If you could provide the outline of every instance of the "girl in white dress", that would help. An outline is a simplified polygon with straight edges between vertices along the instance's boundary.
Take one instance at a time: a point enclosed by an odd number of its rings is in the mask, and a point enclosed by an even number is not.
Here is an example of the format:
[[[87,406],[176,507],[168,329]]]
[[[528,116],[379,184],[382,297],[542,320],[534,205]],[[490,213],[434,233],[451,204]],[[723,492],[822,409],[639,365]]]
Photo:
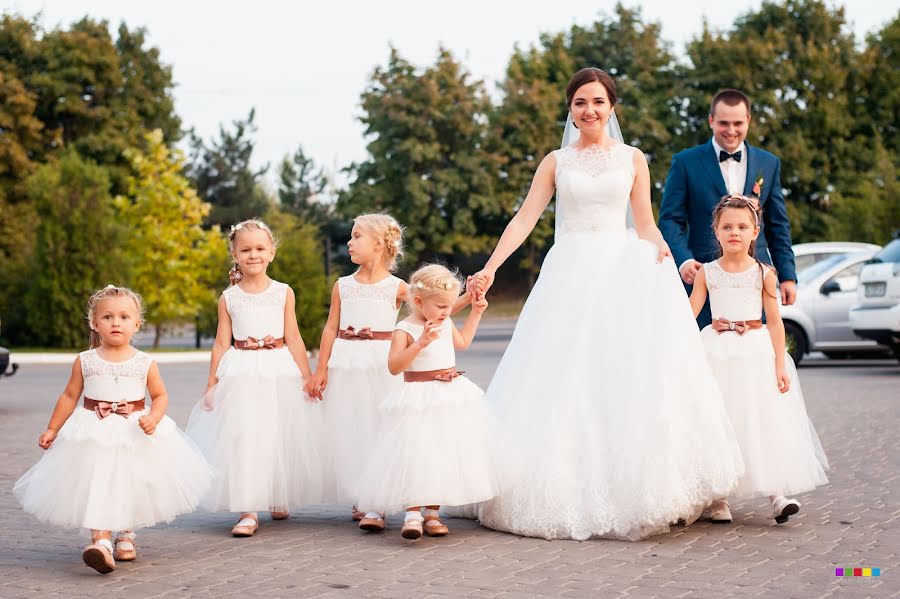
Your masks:
[[[410,278],[411,316],[396,325],[388,359],[388,368],[393,375],[403,373],[403,384],[381,404],[383,429],[358,485],[360,507],[369,511],[360,523],[362,530],[377,531],[384,529],[383,517],[377,512],[406,511],[402,537],[417,540],[423,533],[433,536],[445,536],[450,530],[439,520],[440,505],[457,506],[481,502],[499,493],[493,426],[480,389],[456,370],[455,349],[465,349],[470,345],[487,304],[483,298],[473,303],[471,312],[461,330],[457,330],[450,317],[461,286],[459,279],[444,266],[428,265],[417,270]]]
[[[722,252],[721,259],[703,265],[696,279],[690,301],[696,317],[709,296],[714,321],[701,332],[709,361],[717,377],[746,464],[746,472],[730,496],[740,499],[768,496],[776,523],[784,523],[801,508],[798,501],[784,496],[809,491],[828,482],[825,472],[828,464],[817,435],[807,415],[796,369],[785,349],[785,334],[777,299],[777,278],[774,269],[759,262],[754,256],[755,241],[759,233],[760,210],[755,199],[737,195],[723,197],[713,212],[713,228]],[[709,508],[713,522],[731,522],[731,515],[727,501],[720,498]],[[765,327],[760,319],[764,310],[766,317]]]
[[[475,278],[481,294],[492,285],[496,271],[528,236],[556,190],[557,236],[518,320],[512,338],[486,393],[488,402],[514,439],[515,450],[528,470],[480,510],[481,523],[489,527],[528,536],[583,539],[599,536],[634,540],[667,531],[671,522],[695,520],[711,501],[731,491],[743,470],[739,450],[714,376],[708,364],[691,309],[668,248],[654,222],[650,199],[651,180],[643,152],[613,139],[606,130],[616,101],[614,81],[600,69],[583,69],[572,78],[566,90],[567,104],[581,136],[572,144],[544,156],[524,203],[507,227],[486,266]],[[633,212],[634,230],[625,226],[628,204]]]
[[[212,352],[207,392],[192,412],[186,431],[198,444],[215,470],[213,485],[202,506],[213,511],[240,511],[241,515],[232,530],[234,537],[252,536],[259,527],[258,511],[269,510],[274,520],[287,519],[291,506],[320,502],[322,498],[322,459],[319,453],[321,416],[318,406],[304,394],[304,383],[311,375],[306,350],[297,325],[294,292],[288,285],[270,279],[265,272],[275,256],[275,240],[268,226],[260,220],[247,220],[232,227],[229,239],[235,265],[231,273],[232,285],[222,293],[218,305],[218,329]]]
[[[93,542],[82,551],[85,564],[104,574],[116,569],[116,560],[131,561],[137,558],[134,529],[174,520],[177,515],[194,510],[210,484],[210,469],[200,452],[165,413],[169,400],[156,363],[145,353],[134,349],[129,343],[142,323],[141,299],[129,289],[110,285],[91,296],[88,306],[88,317],[91,329],[91,349],[79,354],[73,365],[70,379],[54,410],[46,431],[39,436],[38,445],[47,451],[38,463],[16,482],[13,491],[26,512],[51,525],[90,529]],[[150,404],[145,404],[145,392],[149,391]],[[116,537],[113,546],[112,531],[121,531]],[[76,405],[83,394],[83,406]]]
[[[328,432],[330,462],[326,470],[326,494],[332,502],[349,504],[356,500],[353,491],[374,445],[380,423],[379,406],[387,394],[402,384],[402,378],[389,372],[387,366],[390,342],[401,304],[406,299],[408,287],[403,280],[391,274],[402,254],[402,229],[395,219],[385,214],[364,214],[355,218],[348,246],[351,260],[360,267],[355,273],[339,278],[333,287],[329,315],[323,331],[317,369],[305,388],[309,395],[322,397],[324,427]],[[353,518],[358,521],[364,515],[353,508]]]

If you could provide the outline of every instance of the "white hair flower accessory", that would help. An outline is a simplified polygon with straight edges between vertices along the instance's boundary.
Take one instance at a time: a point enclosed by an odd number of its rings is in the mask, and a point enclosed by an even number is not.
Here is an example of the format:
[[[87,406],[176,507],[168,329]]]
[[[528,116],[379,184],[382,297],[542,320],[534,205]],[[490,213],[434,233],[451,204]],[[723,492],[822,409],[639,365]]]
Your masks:
[[[116,288],[116,286],[112,284],[108,284],[106,287],[106,289],[112,289]]]
[[[425,289],[425,288],[424,284],[420,281],[419,280],[416,284],[416,287],[420,289]]]
[[[401,242],[398,238],[397,240],[394,240],[393,245],[397,248],[399,249],[401,246]]]
[[[231,226],[231,232],[233,233],[239,231],[244,227],[243,223],[239,223],[239,224]]]

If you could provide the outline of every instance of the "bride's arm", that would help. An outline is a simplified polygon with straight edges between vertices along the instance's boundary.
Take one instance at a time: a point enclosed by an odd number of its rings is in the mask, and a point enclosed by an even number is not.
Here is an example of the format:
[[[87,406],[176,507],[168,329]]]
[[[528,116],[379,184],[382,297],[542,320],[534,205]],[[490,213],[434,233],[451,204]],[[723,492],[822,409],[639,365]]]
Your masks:
[[[495,249],[483,270],[473,276],[481,283],[479,290],[482,294],[486,292],[493,282],[496,271],[524,241],[533,229],[552,197],[555,187],[555,181],[556,159],[555,154],[551,152],[542,161],[535,174],[529,191],[521,207],[506,227]]]
[[[640,238],[651,242],[659,248],[659,254],[656,262],[661,262],[666,256],[671,257],[671,252],[655,222],[650,201],[650,178],[648,165],[643,152],[635,149],[634,158],[635,176],[630,199],[636,232]]]

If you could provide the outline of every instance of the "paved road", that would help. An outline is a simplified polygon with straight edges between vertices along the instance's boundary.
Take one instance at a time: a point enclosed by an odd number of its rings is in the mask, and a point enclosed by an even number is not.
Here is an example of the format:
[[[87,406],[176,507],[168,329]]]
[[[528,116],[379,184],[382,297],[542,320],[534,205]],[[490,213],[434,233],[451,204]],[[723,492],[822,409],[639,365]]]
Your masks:
[[[103,578],[84,566],[79,558],[83,535],[45,526],[21,512],[10,492],[11,485],[42,453],[35,443],[66,380],[67,367],[27,365],[14,377],[0,382],[0,451],[5,457],[0,473],[0,597],[241,597],[413,597],[633,597],[648,598],[797,597],[900,597],[900,535],[898,531],[900,479],[900,366],[894,361],[809,361],[800,369],[807,405],[832,464],[831,485],[801,498],[803,513],[784,526],[774,526],[762,502],[737,503],[734,526],[717,526],[701,523],[638,543],[599,540],[584,542],[527,539],[483,529],[468,520],[449,520],[453,534],[443,539],[427,539],[411,544],[399,538],[399,520],[393,519],[387,535],[366,535],[357,530],[341,507],[297,510],[289,521],[273,522],[264,517],[259,534],[251,539],[233,539],[228,533],[234,518],[229,514],[190,514],[167,526],[139,532],[140,559]],[[486,321],[472,350],[460,356],[460,364],[476,382],[486,387],[510,335],[511,321]],[[182,427],[207,375],[200,364],[167,364],[161,368],[172,397],[170,414]],[[834,568],[881,567],[880,578],[837,579]]]

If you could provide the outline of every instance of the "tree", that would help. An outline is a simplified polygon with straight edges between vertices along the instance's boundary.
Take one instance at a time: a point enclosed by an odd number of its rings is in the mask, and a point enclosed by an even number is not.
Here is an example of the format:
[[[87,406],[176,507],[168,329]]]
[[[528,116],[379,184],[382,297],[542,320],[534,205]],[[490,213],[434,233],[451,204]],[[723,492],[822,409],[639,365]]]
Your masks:
[[[155,327],[154,348],[158,346],[164,325],[175,322],[194,322],[203,308],[215,304],[217,295],[215,287],[209,284],[216,275],[225,271],[227,252],[223,238],[217,226],[207,230],[202,227],[203,220],[210,210],[210,206],[202,202],[182,173],[184,160],[180,153],[171,151],[164,143],[162,132],[158,130],[146,135],[145,151],[130,150],[127,155],[133,165],[127,193],[115,199],[117,218],[128,231],[121,248],[128,265],[127,283],[142,295],[146,309],[145,322]]]
[[[321,243],[316,226],[284,210],[271,210],[267,220],[279,242],[275,261],[269,266],[268,275],[291,286],[296,295],[296,313],[301,334],[308,348],[318,347],[320,340],[321,332],[327,318],[331,287],[333,280],[326,276],[321,256]]]
[[[701,36],[687,45],[691,66],[684,74],[681,105],[685,107],[685,146],[699,143],[710,137],[706,120],[712,95],[721,87],[736,87],[748,93],[753,103],[753,117],[748,141],[776,154],[783,162],[781,182],[788,200],[795,241],[809,241],[825,237],[829,228],[829,216],[826,210],[834,198],[833,190],[842,188],[849,176],[855,177],[857,145],[853,138],[855,112],[848,92],[858,61],[854,37],[847,27],[843,8],[831,8],[820,0],[788,0],[779,3],[769,2],[737,19],[731,31],[714,33],[705,28]]]
[[[68,149],[57,160],[40,166],[26,182],[27,196],[33,201],[39,221],[36,232],[34,259],[29,273],[30,281],[23,299],[27,336],[22,336],[28,344],[72,348],[86,345],[89,338],[85,306],[90,295],[98,288],[124,280],[124,269],[116,249],[122,233],[113,216],[110,177],[102,167],[82,157],[73,149]]]
[[[285,157],[278,169],[279,179],[278,196],[281,209],[297,216],[303,221],[318,226],[323,248],[323,260],[326,276],[330,276],[336,243],[343,243],[349,236],[350,226],[347,219],[337,214],[331,200],[332,194],[325,194],[328,184],[328,180],[323,169],[317,168],[312,158],[305,155],[302,147],[298,147],[293,155]]]
[[[501,212],[491,189],[500,163],[484,149],[490,101],[480,81],[471,82],[468,74],[446,49],[441,49],[436,64],[419,72],[392,48],[387,67],[376,69],[362,99],[369,155],[367,160],[347,169],[352,178],[349,188],[338,198],[338,211],[348,217],[371,211],[389,211],[406,227],[406,242],[409,262],[459,254],[466,255],[485,250],[494,242],[482,226],[483,218]]]
[[[250,165],[255,142],[250,137],[257,129],[254,123],[255,111],[251,109],[246,119],[233,121],[234,131],[229,131],[220,126],[218,139],[213,140],[207,145],[191,132],[192,154],[186,172],[193,182],[201,199],[211,204],[212,209],[206,221],[208,225],[219,225],[224,229],[243,220],[264,215],[270,202],[260,185],[261,178],[268,169],[268,165],[256,170]]]

